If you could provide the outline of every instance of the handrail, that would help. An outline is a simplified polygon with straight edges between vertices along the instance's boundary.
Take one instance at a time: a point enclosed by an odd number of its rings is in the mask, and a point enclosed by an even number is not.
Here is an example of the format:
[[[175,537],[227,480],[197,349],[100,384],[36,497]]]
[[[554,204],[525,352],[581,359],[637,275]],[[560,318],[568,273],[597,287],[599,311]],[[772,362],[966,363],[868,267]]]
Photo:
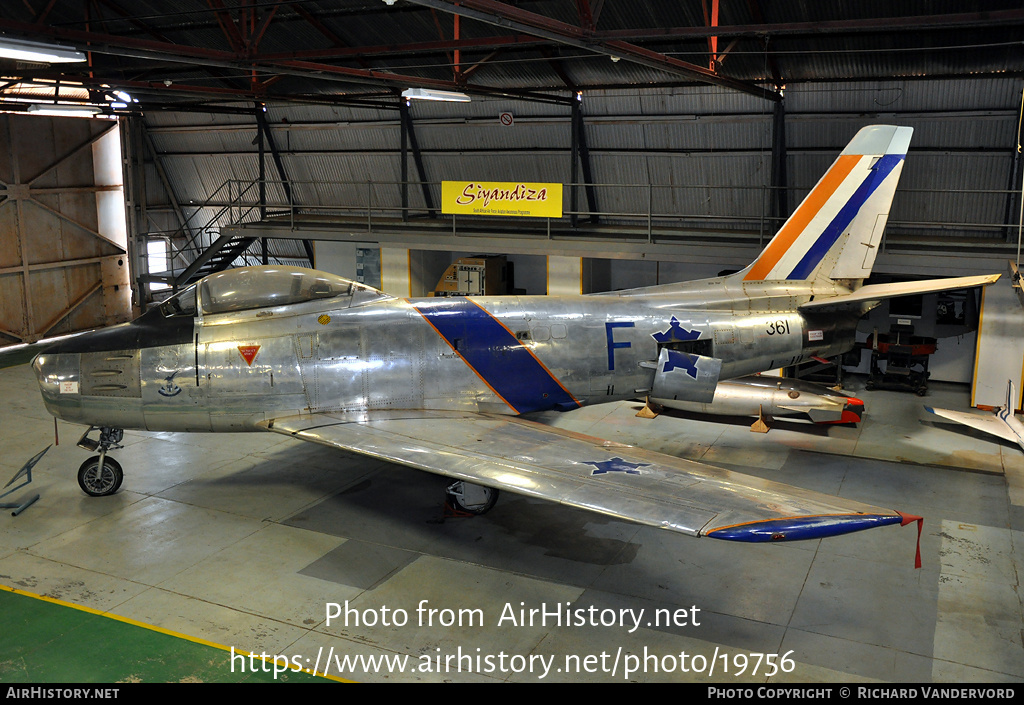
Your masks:
[[[297,217],[334,216],[364,222],[367,233],[373,232],[375,218],[380,225],[384,219],[415,220],[417,215],[426,215],[434,219],[443,215],[439,207],[401,205],[403,192],[426,187],[440,197],[441,182],[352,180],[319,181],[227,179],[203,203],[189,206],[195,210],[176,229],[165,232],[149,231],[149,236],[169,238],[170,244],[171,276],[175,273],[174,260],[193,262],[216,240],[222,226],[248,222],[269,216],[276,221],[286,214],[289,228],[293,230],[302,222]],[[674,224],[689,228],[702,224],[755,234],[762,242],[779,228],[786,217],[771,213],[779,187],[696,184],[672,184],[572,183],[564,185],[564,194],[575,188],[604,187],[627,193],[643,190],[645,197],[630,196],[642,206],[630,211],[611,209],[591,210],[563,210],[562,218],[546,220],[549,237],[553,220],[561,232],[583,230],[593,226],[583,221],[595,218],[611,226],[646,229],[647,240],[653,242],[659,231]],[[714,213],[710,207],[701,212],[661,212],[666,192],[691,197],[696,190],[708,194],[706,202],[711,202],[718,192],[738,193],[753,192],[747,212],[738,214]],[[1009,239],[1017,224],[942,220],[914,221],[890,219],[887,226],[910,230],[944,230],[963,229],[978,233],[1004,234]],[[955,194],[960,198],[1015,198],[1019,194],[1013,190],[956,190],[917,188],[900,188],[896,197],[918,194]],[[445,216],[443,223],[451,222],[451,232],[456,235],[469,224],[478,226],[481,222],[528,225],[532,220],[541,223],[540,219],[502,218],[491,216]],[[794,202],[811,189],[787,188]],[[212,210],[200,227],[189,227],[192,222]],[[344,203],[324,203],[328,199],[337,196],[344,191]],[[185,240],[176,246],[177,235],[187,233]],[[304,202],[303,195],[311,196]]]

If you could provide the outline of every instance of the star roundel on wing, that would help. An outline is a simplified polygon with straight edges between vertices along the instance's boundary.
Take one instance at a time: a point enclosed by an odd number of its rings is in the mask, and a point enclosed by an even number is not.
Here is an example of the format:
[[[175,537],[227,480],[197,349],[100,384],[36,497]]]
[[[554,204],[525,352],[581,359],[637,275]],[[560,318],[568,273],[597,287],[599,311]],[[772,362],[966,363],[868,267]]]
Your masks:
[[[584,464],[594,465],[595,467],[591,474],[598,475],[614,472],[622,472],[628,474],[637,475],[642,474],[639,468],[648,466],[650,463],[635,463],[627,461],[618,456],[609,460],[603,461],[583,461]]]

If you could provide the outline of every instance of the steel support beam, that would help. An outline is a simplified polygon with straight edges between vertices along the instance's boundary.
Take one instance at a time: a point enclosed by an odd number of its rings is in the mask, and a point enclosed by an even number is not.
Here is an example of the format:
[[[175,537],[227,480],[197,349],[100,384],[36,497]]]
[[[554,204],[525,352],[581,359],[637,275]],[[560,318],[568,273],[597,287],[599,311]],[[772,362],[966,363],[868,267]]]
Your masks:
[[[89,52],[193,65],[210,66],[246,71],[260,69],[279,74],[299,76],[321,80],[390,85],[401,87],[415,86],[452,90],[465,90],[456,83],[388,72],[352,68],[299,60],[265,60],[258,53],[252,56],[226,51],[53,26],[40,26],[30,23],[0,18],[0,31],[21,36],[50,39],[85,47]]]
[[[574,124],[574,131],[578,148],[578,157],[582,171],[583,181],[589,215],[589,221],[596,224],[600,217],[595,214],[599,211],[591,166],[590,153],[586,137],[585,125],[580,105],[577,100],[573,105],[572,116]]]
[[[156,150],[154,143],[143,122],[139,120],[138,122],[146,149],[148,150],[153,160],[154,167],[171,204],[173,210],[179,223],[179,232],[186,236],[186,230],[191,230],[188,226],[188,221],[180,205],[160,157]],[[187,236],[194,237],[190,231]]]
[[[408,110],[403,101],[400,111],[401,118],[400,123],[400,160],[401,172],[400,176],[401,186],[401,216],[404,221],[408,220],[409,197],[408,192],[408,143],[407,114]]]
[[[766,63],[776,88],[781,90],[783,86],[784,82],[782,74],[775,57],[769,50],[769,44],[770,38],[767,34],[763,36]],[[765,18],[761,4],[761,0],[747,0],[748,8],[755,22],[760,23],[765,23]]]
[[[260,206],[259,211],[261,220],[266,217],[266,179],[265,156],[265,147],[266,141],[264,133],[264,122],[257,119],[258,132],[257,136],[258,144],[258,156],[259,200]],[[261,238],[260,242],[261,252],[261,263],[265,265],[269,263],[269,261],[266,238]],[[258,104],[255,108],[255,112],[261,112],[261,108]]]
[[[909,30],[963,29],[1014,26],[1024,24],[1024,9],[1010,9],[1006,10],[898,17],[885,17],[807,22],[761,23],[738,25],[650,28],[627,29],[596,32],[594,36],[599,40],[656,41],[703,38],[708,36],[751,37],[790,35],[818,35],[869,32],[905,32]],[[419,0],[406,0],[414,3]]]
[[[95,293],[101,290],[104,282],[100,281],[92,285],[85,293],[80,296],[67,307],[41,326],[34,334],[40,337],[43,337],[65,318],[69,315]]]
[[[67,153],[45,167],[38,173],[27,181],[30,186],[44,176],[68,161],[78,156],[80,152],[91,147],[96,142],[108,134],[117,126],[116,121],[96,134],[84,141]]]
[[[299,213],[299,209],[294,199],[293,191],[282,160],[266,119],[262,106],[256,105],[255,114],[260,133],[265,140],[270,149],[275,166],[289,205],[289,210],[293,216]],[[314,252],[311,241],[303,239],[303,244],[307,257],[312,265],[315,261]]]
[[[69,216],[48,206],[35,198],[30,197],[18,200],[19,206],[22,200],[26,201],[58,218],[63,221],[78,228],[99,240],[103,241],[115,248],[117,254],[127,254],[124,247],[86,225],[73,219]]]
[[[1024,218],[1024,183],[1022,183],[1020,146],[1024,140],[1024,125],[1018,120],[1014,146],[1009,173],[1008,194],[1005,214],[1005,223],[1011,223],[1016,219],[1019,225],[1015,228],[1008,226],[1006,236],[1007,242],[1016,242],[1018,250],[1017,264],[1020,265],[1021,239],[1021,222]],[[1024,102],[1022,102],[1022,110],[1024,110]]]
[[[719,76],[707,69],[618,39],[605,39],[580,27],[565,23],[494,0],[461,0],[457,4],[443,0],[406,0],[411,3],[462,16],[509,30],[533,35],[559,43],[611,57],[615,57],[692,80],[735,90],[771,100],[778,100],[778,94],[753,84]]]
[[[421,185],[424,201],[429,217],[434,219],[437,215],[431,195],[420,148],[413,127],[413,123],[407,107],[403,101],[400,108],[400,112],[404,129],[403,134],[407,136]],[[403,181],[407,180],[403,176]],[[403,156],[403,165],[405,160]]]
[[[772,164],[771,180],[772,194],[772,206],[770,210],[777,219],[778,225],[789,216],[788,195],[788,179],[786,166],[787,158],[785,131],[785,116],[784,101],[780,101],[774,104],[773,121]],[[770,227],[770,233],[774,234],[778,227]]]
[[[574,229],[578,224],[578,212],[579,150],[579,137],[578,133],[579,127],[578,121],[575,118],[578,107],[572,106],[572,116],[570,120],[570,156],[571,160],[570,171],[570,224]]]
[[[272,158],[287,199],[289,205],[289,209],[297,213],[297,208],[293,196],[290,183],[279,152],[270,130],[263,111],[258,105],[255,112],[259,133],[266,142],[271,151]]]

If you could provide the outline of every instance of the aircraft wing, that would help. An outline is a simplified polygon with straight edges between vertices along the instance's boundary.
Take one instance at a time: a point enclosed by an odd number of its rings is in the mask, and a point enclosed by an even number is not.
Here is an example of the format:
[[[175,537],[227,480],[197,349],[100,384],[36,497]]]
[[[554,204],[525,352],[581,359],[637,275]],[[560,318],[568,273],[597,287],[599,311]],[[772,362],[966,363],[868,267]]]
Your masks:
[[[926,410],[938,416],[1001,438],[1010,442],[1020,444],[1021,440],[1004,421],[993,414],[984,415],[944,409],[938,409],[925,406]]]
[[[555,428],[518,417],[458,412],[381,410],[374,411],[304,414],[262,422],[268,430],[490,487],[539,498],[685,534],[743,541],[765,541],[821,538],[878,526],[915,520],[896,512],[759,478]]]

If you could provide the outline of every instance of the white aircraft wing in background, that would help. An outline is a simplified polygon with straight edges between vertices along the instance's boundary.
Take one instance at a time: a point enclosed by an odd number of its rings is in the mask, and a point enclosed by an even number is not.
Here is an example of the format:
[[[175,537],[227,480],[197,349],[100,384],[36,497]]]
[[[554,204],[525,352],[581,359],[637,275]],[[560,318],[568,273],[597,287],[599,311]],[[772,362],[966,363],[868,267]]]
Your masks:
[[[1016,391],[1013,382],[1009,380],[1008,384],[1006,401],[1003,406],[993,414],[982,414],[925,407],[927,411],[941,417],[1017,444],[1024,450],[1024,425],[1014,416],[1014,409],[1016,405]]]

